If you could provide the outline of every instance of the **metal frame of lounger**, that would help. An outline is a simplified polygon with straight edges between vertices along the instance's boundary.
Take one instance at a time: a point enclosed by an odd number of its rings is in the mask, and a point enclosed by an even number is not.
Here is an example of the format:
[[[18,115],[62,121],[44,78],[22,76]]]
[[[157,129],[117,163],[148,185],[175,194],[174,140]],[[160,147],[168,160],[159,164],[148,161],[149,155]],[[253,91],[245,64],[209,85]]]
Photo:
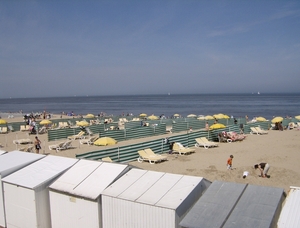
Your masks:
[[[195,147],[202,147],[202,146],[206,149],[213,147],[217,147],[219,145],[217,144],[216,143],[207,141],[207,142],[205,141],[201,138],[197,138],[195,139],[196,141]]]
[[[156,156],[151,156],[147,154],[144,150],[139,150],[138,152],[139,156],[137,160],[138,160],[138,162],[148,161],[151,164],[155,164],[155,162],[161,162],[162,160],[162,159]]]
[[[144,149],[145,153],[149,155],[150,156],[157,156],[163,160],[168,160],[166,155],[155,154],[150,148],[146,148],[148,149]]]
[[[183,147],[179,147],[181,146],[177,143],[174,143],[173,147],[172,149],[173,153],[178,153],[180,155],[185,155],[190,154],[196,151],[190,148]],[[175,149],[174,147],[175,145]]]

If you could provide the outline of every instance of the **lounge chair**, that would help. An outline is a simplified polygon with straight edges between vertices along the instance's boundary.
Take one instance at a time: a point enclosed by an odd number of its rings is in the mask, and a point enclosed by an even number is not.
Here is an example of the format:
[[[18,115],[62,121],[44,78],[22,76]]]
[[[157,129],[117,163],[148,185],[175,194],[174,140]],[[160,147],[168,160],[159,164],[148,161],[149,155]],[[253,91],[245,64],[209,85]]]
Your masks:
[[[268,134],[268,131],[265,130],[259,127],[255,127],[255,128],[259,134]]]
[[[71,144],[72,142],[72,140],[66,140],[68,141],[61,142],[57,144],[51,145],[49,145],[49,150],[56,150],[57,152],[61,150],[65,150],[68,149],[73,148]]]
[[[47,132],[47,129],[44,125],[43,127],[39,129],[38,134],[43,134]]]
[[[167,156],[165,155],[156,154],[149,148],[143,150],[150,156],[157,156],[163,160],[167,160]]]
[[[31,146],[23,147],[18,149],[19,151],[28,152],[34,152],[34,145],[29,145]]]
[[[8,133],[7,127],[4,127],[0,128],[0,133],[4,134]]]
[[[233,141],[241,141],[245,139],[246,137],[247,136],[243,134],[239,134],[235,132],[227,132],[227,136]]]
[[[189,154],[195,152],[195,149],[187,148],[189,147],[185,147],[180,143],[176,143],[176,141],[173,145],[172,151],[174,152],[172,153],[178,153],[180,155],[184,155]]]
[[[211,141],[210,141],[205,137],[200,137],[202,138],[197,138],[195,139],[196,141],[195,147],[204,147],[206,149],[213,147],[217,147],[218,145],[219,144]]]
[[[102,161],[109,162],[113,162],[111,158],[109,157],[105,157],[101,159]]]
[[[259,134],[258,130],[254,127],[250,127],[250,130],[251,128],[250,134],[255,134],[259,135]]]
[[[85,137],[83,135],[86,133],[84,131],[80,131],[79,133],[75,135],[70,136],[66,137],[71,140],[82,139]]]
[[[34,142],[30,139],[17,139],[12,141],[14,142],[12,143],[17,144],[29,144]]]
[[[224,142],[231,143],[232,141],[232,139],[230,139],[225,131],[221,132],[219,132],[218,135],[219,142]]]
[[[160,156],[151,156],[147,154],[144,150],[139,150],[138,152],[139,156],[138,158],[138,162],[149,161],[150,164],[155,164],[157,162],[161,162],[162,160]]]
[[[8,129],[12,132],[14,131],[14,127],[13,129],[12,125],[8,125]]]
[[[96,136],[90,136],[92,137],[82,139],[80,140],[80,144],[85,144],[92,145],[99,137],[99,135],[94,135]]]

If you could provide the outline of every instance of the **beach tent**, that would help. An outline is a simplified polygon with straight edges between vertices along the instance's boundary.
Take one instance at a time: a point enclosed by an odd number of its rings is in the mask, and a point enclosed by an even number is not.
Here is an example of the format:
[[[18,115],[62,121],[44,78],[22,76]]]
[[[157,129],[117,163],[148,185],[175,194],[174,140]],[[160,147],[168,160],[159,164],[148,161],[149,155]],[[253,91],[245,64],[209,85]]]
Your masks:
[[[281,228],[300,227],[300,219],[299,215],[300,207],[300,187],[295,187],[291,186],[287,196],[278,221],[277,226],[279,228]]]
[[[2,179],[14,172],[38,160],[44,157],[45,155],[36,154],[32,153],[27,153],[19,151],[11,151],[0,156],[0,226],[2,227],[6,227],[5,213],[4,200],[4,194],[2,186]]]
[[[199,199],[205,190],[207,189],[211,182],[201,177],[190,176],[159,172],[136,169],[132,169],[103,191],[101,195],[102,201],[102,215],[103,227],[108,228],[120,227],[124,228],[129,227],[157,228],[178,227],[181,220],[197,199]]]
[[[68,158],[49,155],[13,173],[2,179],[4,194],[4,202],[5,206],[7,227],[24,227],[33,228],[38,227],[49,228],[51,227],[49,198],[49,193],[48,186],[60,175],[78,161],[78,159]],[[64,214],[64,211],[60,212]]]
[[[129,170],[129,166],[128,165],[87,160],[80,160],[53,183],[49,187],[51,217],[52,227],[70,227],[74,228],[91,227],[102,227],[101,222],[101,208],[100,193],[106,188],[116,179]],[[63,214],[60,208],[64,209]]]
[[[195,204],[180,223],[182,227],[204,228],[217,227],[235,228],[246,227],[257,227],[261,228],[270,227],[276,227],[282,203],[285,197],[284,194],[284,190],[280,188],[260,186],[219,181],[214,181],[203,195]]]

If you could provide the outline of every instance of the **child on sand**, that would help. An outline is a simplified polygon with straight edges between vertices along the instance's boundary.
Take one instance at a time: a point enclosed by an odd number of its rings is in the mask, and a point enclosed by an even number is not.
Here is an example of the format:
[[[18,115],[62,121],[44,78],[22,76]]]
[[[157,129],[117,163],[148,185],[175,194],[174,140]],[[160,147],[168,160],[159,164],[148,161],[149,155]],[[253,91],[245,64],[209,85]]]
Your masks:
[[[232,166],[232,161],[234,157],[235,156],[231,155],[230,156],[227,160],[227,168],[228,170],[232,170],[233,169]]]

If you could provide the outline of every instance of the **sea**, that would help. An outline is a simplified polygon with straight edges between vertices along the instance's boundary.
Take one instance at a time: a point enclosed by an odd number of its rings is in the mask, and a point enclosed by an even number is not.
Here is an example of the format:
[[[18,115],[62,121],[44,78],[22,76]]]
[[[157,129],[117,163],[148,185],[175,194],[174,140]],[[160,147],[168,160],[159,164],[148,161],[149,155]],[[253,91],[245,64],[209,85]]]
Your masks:
[[[275,116],[289,117],[293,117],[300,114],[300,93],[287,94],[262,94],[249,94],[174,94],[152,95],[96,96],[51,97],[17,98],[0,99],[0,113],[16,113],[21,114],[37,113],[45,111],[49,113],[58,114],[63,113],[73,113],[76,115],[85,115],[89,113],[96,115],[101,113],[107,116],[125,116],[130,115],[137,116],[142,113],[149,115],[153,115],[171,117],[176,113],[184,117],[190,114],[201,115],[212,115],[221,113],[238,118],[248,116],[250,121],[251,118],[261,116],[267,119],[271,119]]]

